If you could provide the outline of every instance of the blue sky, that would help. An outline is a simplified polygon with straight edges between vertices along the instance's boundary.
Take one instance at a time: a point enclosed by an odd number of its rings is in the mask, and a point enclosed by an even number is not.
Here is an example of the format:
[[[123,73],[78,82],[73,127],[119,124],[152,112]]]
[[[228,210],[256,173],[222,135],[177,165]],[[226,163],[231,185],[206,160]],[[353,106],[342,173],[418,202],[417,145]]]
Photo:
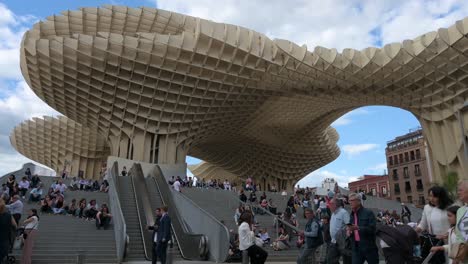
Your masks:
[[[36,97],[22,78],[19,68],[19,46],[23,32],[39,20],[65,10],[71,10],[86,6],[99,6],[105,4],[127,5],[133,7],[145,6],[156,7],[220,22],[235,24],[254,29],[271,37],[291,40],[299,44],[305,44],[311,49],[318,45],[339,50],[346,48],[362,49],[371,46],[381,47],[386,44],[416,37],[429,31],[452,25],[458,20],[468,16],[468,1],[456,0],[384,0],[380,1],[336,0],[323,1],[319,0],[295,0],[293,4],[280,0],[226,0],[222,1],[208,0],[189,1],[185,0],[136,1],[58,0],[5,0],[0,3],[0,123],[4,124],[0,128],[0,176],[17,168],[27,160],[11,148],[8,137],[12,128],[21,121],[36,116],[58,114]],[[342,185],[364,174],[383,174],[385,167],[385,150],[386,142],[419,126],[417,119],[410,113],[400,109],[381,106],[372,106],[358,109],[342,117],[333,124],[340,135],[339,145],[342,151],[341,156],[330,164],[314,172],[301,181],[301,185],[315,186],[325,177],[335,177]],[[187,158],[189,164],[199,162],[195,159]]]

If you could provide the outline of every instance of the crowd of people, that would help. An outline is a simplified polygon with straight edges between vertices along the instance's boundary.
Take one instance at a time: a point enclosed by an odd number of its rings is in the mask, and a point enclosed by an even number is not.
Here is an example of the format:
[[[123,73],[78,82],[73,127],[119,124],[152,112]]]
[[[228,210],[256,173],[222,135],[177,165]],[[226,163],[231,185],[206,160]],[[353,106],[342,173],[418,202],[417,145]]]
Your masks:
[[[276,239],[272,239],[266,228],[260,228],[256,216],[263,209],[272,212],[271,201],[264,191],[259,200],[254,189],[248,194],[243,190],[239,190],[239,198],[243,203],[235,210],[234,219],[238,227],[238,234],[231,233],[230,261],[240,260],[243,250],[247,251],[251,263],[264,263],[269,256],[264,248],[269,246],[274,250],[287,250],[294,246],[291,237],[296,237],[296,246],[301,249],[296,263],[322,263],[335,264],[342,263],[346,264],[379,263],[379,247],[387,263],[421,263],[429,255],[433,256],[429,263],[437,264],[442,263],[457,264],[468,263],[468,257],[464,245],[468,240],[468,180],[462,180],[458,187],[458,197],[460,205],[455,205],[444,188],[439,186],[433,186],[428,193],[428,203],[424,208],[421,219],[412,223],[412,213],[408,206],[402,203],[400,212],[381,210],[377,214],[363,205],[363,195],[359,193],[352,193],[347,196],[331,193],[321,197],[313,195],[311,191],[303,189],[288,198],[285,212],[277,215],[280,222]],[[297,219],[300,206],[307,222],[303,231],[299,231]]]
[[[28,168],[19,182],[14,175],[9,175],[6,181],[2,186],[0,190],[0,264],[12,247],[12,241],[21,240],[23,244],[21,258],[21,263],[27,264],[31,263],[32,250],[39,225],[39,214],[70,215],[90,221],[94,221],[97,229],[105,229],[109,228],[112,217],[109,208],[105,203],[99,206],[96,200],[92,198],[88,203],[84,197],[78,201],[75,198],[70,201],[66,201],[67,192],[78,190],[108,192],[109,184],[105,179],[101,183],[80,178],[73,178],[68,187],[61,178],[54,180],[50,187],[44,189],[44,185],[38,175],[32,175]],[[37,209],[33,208],[28,211],[28,215],[25,220],[21,221],[25,202],[33,205],[37,205]]]

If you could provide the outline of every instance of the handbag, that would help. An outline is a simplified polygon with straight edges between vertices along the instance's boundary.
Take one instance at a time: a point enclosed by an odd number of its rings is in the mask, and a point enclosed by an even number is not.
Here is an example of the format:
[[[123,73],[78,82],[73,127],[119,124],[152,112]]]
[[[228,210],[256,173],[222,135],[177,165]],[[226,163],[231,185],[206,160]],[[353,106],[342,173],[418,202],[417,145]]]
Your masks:
[[[19,236],[15,238],[13,245],[13,249],[16,250],[21,250],[23,248],[24,244],[24,240],[22,236]]]
[[[258,238],[255,238],[255,245],[260,246],[258,247],[263,247],[264,243],[262,239]]]
[[[451,245],[450,251],[448,257],[449,255],[449,258],[462,262],[463,261],[468,257],[468,246],[466,243],[462,242],[458,243],[455,243]]]

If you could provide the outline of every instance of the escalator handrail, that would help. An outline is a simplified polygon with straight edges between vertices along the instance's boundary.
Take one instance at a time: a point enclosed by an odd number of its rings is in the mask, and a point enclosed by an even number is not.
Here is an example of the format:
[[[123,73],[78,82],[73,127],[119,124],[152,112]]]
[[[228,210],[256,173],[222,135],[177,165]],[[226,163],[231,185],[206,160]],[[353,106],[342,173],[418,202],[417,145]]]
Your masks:
[[[113,166],[107,170],[108,175],[109,185],[109,199],[111,208],[114,215],[114,231],[116,239],[117,256],[119,263],[122,262],[127,253],[128,243],[129,240],[126,228],[126,224],[125,219],[123,215],[122,209],[118,195],[119,183],[117,179],[118,171],[118,166],[117,162],[114,162]],[[121,222],[121,228],[123,232],[119,233],[119,228],[116,224],[116,222]]]
[[[152,177],[155,184],[160,194],[161,199],[164,205],[171,206],[171,203],[167,199],[171,200],[173,207],[171,211],[176,217],[181,226],[182,230],[179,230],[183,233],[182,236],[185,237],[191,237],[196,240],[198,240],[197,245],[198,245],[200,240],[203,235],[199,234],[194,234],[179,213],[175,205],[175,203],[170,195],[172,195],[171,191],[165,179],[161,169],[158,165],[154,168],[161,177]],[[190,256],[186,254],[184,245],[181,245],[182,241],[173,223],[172,228],[173,233],[177,241],[182,257],[189,260],[199,259],[199,256]],[[159,180],[163,182],[160,182],[166,184],[168,192],[169,197],[165,200],[163,193],[165,193],[161,189],[161,187],[158,181]]]
[[[181,254],[182,258],[186,259],[190,259],[188,256],[184,255],[184,253],[181,246],[179,241],[180,241],[176,231],[173,225],[171,225],[172,232],[174,237],[175,237],[179,250]],[[161,193],[160,187],[157,181],[153,176],[152,179],[155,184],[156,188],[157,188],[160,195],[162,201],[165,206],[169,206],[168,205],[167,201],[165,201],[163,196]],[[187,229],[182,231],[188,235],[193,235],[191,234],[190,234],[185,223],[185,221],[180,221],[183,226]],[[176,211],[175,213],[179,218],[180,216]]]
[[[146,261],[147,260],[151,260],[151,258],[149,257],[145,241],[145,238],[144,234],[145,230],[143,230],[143,224],[141,220],[140,207],[139,209],[138,198],[136,192],[136,187],[135,189],[134,181],[133,177],[129,175],[133,193],[134,195],[135,202],[138,219],[141,235],[143,248]]]

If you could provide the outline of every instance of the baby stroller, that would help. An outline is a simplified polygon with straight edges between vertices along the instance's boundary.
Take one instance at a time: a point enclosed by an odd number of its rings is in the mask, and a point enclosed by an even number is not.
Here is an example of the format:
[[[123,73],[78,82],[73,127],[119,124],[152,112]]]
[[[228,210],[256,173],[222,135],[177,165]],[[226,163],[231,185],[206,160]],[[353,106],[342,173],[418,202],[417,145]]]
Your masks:
[[[413,252],[415,246],[419,245],[419,241],[418,236],[415,230],[410,227],[406,225],[396,226],[377,224],[377,237],[383,241],[384,246],[381,247],[385,257],[386,263],[393,263],[416,264],[423,262],[420,258],[414,256]]]
[[[421,244],[421,254],[424,258],[428,257],[430,253],[430,249],[434,246],[439,246],[443,245],[444,241],[436,238],[435,235],[432,235],[428,233],[424,233],[420,236]],[[444,252],[440,251],[439,251],[432,255],[431,255],[430,259],[427,263],[434,264],[444,264],[446,260]]]

